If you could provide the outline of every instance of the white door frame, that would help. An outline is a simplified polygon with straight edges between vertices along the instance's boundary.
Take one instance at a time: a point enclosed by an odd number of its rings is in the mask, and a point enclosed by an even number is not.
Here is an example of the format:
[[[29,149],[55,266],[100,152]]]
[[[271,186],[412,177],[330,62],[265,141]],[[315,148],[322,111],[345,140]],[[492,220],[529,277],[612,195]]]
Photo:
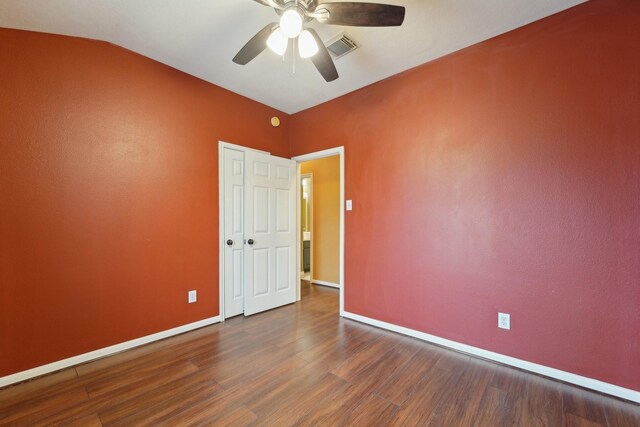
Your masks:
[[[243,152],[252,151],[270,155],[272,153],[264,151],[241,146],[223,141],[219,141],[218,148],[218,159],[219,205],[219,311],[220,321],[225,321],[224,306],[224,298],[225,294],[224,283],[224,258],[225,250],[224,195],[224,166],[223,157],[224,149],[227,148]]]
[[[297,162],[297,182],[300,183],[300,163],[332,156],[339,155],[340,161],[340,225],[339,254],[339,265],[340,305],[339,312],[340,316],[344,316],[344,289],[345,285],[344,276],[344,231],[345,189],[345,162],[344,147],[341,146],[294,157],[291,158]],[[299,235],[297,242],[298,246],[302,240],[301,221],[300,219],[301,213],[300,203],[297,203],[296,211],[297,221],[297,228]],[[298,265],[296,269],[297,279],[297,300],[300,301],[300,283],[301,279],[300,274],[301,264],[300,257],[298,257]],[[300,185],[297,185],[297,200],[300,200]]]

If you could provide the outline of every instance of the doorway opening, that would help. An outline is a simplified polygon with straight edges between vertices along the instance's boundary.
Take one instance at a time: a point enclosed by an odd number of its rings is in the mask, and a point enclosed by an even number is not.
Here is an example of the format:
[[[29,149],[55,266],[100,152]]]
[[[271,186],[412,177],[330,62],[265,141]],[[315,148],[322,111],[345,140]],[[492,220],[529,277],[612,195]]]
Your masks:
[[[337,282],[327,282],[339,287],[339,314],[344,317],[344,147],[339,147],[286,159],[273,156],[266,152],[219,141],[219,148],[219,306],[220,320],[242,314],[246,316],[301,300],[301,288],[302,250],[304,238],[301,227],[301,194],[300,179],[302,163],[329,157],[336,156],[339,171],[338,228],[338,247],[333,249],[333,255],[338,251],[338,269]],[[313,277],[318,267],[310,260],[310,280],[323,281]],[[320,292],[336,292],[325,287],[324,291],[318,286]],[[314,251],[311,245],[310,258]]]
[[[300,273],[302,282],[301,286],[304,286],[306,283],[311,284],[313,274],[312,270],[313,266],[312,235],[313,237],[313,173],[302,173],[300,183],[301,205],[301,223],[302,241],[300,245],[301,251],[301,260],[302,268]],[[301,165],[304,171],[304,165],[310,162],[306,162]]]
[[[344,309],[344,147],[338,147],[295,157],[291,160],[297,161],[298,179],[298,210],[297,215],[299,235],[298,242],[298,300],[306,293],[301,290],[306,286],[321,286],[339,289],[340,299],[340,316]]]

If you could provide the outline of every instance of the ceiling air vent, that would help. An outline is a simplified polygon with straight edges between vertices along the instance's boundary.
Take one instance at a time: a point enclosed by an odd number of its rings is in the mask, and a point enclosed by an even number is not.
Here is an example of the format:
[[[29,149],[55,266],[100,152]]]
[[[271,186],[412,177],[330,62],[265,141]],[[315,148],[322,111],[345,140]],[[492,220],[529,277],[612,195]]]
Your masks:
[[[334,60],[342,57],[360,47],[360,45],[347,35],[343,33],[335,37],[327,44],[327,48]]]

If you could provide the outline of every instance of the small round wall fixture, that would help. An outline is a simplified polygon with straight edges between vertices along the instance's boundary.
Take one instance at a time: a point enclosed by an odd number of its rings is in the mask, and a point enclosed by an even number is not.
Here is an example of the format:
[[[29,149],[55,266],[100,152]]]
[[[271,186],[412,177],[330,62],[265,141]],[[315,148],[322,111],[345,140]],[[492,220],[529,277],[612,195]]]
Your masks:
[[[271,125],[274,127],[278,127],[280,124],[280,119],[276,116],[275,116],[271,118]]]

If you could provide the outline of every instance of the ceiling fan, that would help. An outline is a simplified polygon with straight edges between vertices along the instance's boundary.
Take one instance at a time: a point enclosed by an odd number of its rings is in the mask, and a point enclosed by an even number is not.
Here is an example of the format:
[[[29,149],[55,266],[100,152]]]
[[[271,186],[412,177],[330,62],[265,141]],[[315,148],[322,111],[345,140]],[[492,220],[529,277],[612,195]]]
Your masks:
[[[303,58],[310,58],[324,79],[328,82],[338,79],[338,74],[334,63],[326,47],[315,30],[304,25],[314,20],[324,24],[351,26],[380,27],[399,26],[404,22],[405,8],[400,6],[372,3],[344,2],[319,3],[318,0],[253,0],[263,5],[274,8],[280,17],[279,22],[273,22],[267,25],[245,44],[232,60],[236,63],[242,65],[246,65],[268,47],[277,54],[283,56],[287,49],[290,38],[298,47],[299,55]]]

